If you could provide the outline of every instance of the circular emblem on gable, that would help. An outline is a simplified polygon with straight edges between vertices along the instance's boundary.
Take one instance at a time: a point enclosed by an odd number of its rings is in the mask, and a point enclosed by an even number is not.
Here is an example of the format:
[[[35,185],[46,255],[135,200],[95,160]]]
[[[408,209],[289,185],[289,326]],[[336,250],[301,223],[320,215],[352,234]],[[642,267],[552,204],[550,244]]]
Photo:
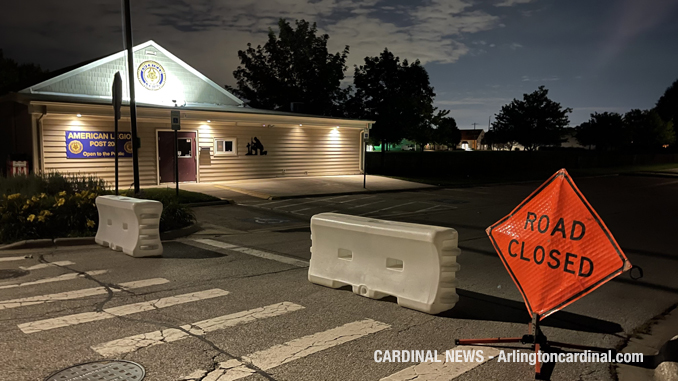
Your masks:
[[[68,148],[71,153],[74,154],[78,154],[83,151],[83,146],[81,142],[77,140],[73,140],[68,144]]]
[[[137,71],[137,76],[138,80],[142,85],[145,88],[152,91],[161,89],[164,85],[166,81],[166,73],[164,69],[161,65],[154,61],[144,61],[139,67]]]

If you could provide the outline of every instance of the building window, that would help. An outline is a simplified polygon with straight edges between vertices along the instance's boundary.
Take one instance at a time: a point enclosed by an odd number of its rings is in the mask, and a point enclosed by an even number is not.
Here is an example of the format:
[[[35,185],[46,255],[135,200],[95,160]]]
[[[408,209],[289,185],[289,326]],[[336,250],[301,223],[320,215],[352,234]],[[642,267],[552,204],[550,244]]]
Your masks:
[[[178,150],[177,154],[179,158],[180,157],[188,158],[192,157],[192,148],[191,139],[185,138],[178,138]]]
[[[218,139],[214,139],[214,149],[215,155],[230,155],[237,156],[237,138],[220,138]]]

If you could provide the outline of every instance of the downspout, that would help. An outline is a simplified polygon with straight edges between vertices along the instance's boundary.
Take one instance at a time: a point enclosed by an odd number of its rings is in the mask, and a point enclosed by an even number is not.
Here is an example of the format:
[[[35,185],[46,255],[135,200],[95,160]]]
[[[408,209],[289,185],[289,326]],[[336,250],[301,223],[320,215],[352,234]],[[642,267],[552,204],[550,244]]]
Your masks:
[[[37,119],[35,124],[33,126],[33,174],[42,174],[43,168],[43,157],[41,140],[42,130],[42,120],[46,115],[43,111]]]

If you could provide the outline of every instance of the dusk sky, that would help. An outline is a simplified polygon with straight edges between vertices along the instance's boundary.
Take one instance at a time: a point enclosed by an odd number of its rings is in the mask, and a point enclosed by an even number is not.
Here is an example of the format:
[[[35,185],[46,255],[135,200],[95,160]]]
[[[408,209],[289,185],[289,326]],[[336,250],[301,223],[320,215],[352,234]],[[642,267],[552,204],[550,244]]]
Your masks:
[[[588,119],[590,113],[608,111],[625,112],[633,108],[651,108],[669,85],[678,78],[678,0],[598,0],[594,1],[516,0],[471,1],[460,0],[407,1],[297,0],[133,0],[134,44],[152,39],[219,84],[234,84],[232,73],[238,64],[237,51],[250,42],[254,45],[265,43],[268,27],[277,30],[277,18],[302,19],[317,23],[319,30],[330,35],[329,45],[332,52],[340,51],[345,44],[350,46],[348,81],[353,73],[353,65],[362,63],[366,56],[376,56],[386,47],[402,59],[419,60],[425,65],[437,94],[436,106],[449,110],[460,128],[472,128],[472,122],[486,129],[489,117],[499,112],[502,105],[544,84],[548,89],[550,97],[564,106],[573,108],[569,123],[574,126]],[[21,62],[33,62],[52,70],[122,50],[120,1],[83,0],[55,1],[5,1],[0,18],[0,45],[6,56]]]

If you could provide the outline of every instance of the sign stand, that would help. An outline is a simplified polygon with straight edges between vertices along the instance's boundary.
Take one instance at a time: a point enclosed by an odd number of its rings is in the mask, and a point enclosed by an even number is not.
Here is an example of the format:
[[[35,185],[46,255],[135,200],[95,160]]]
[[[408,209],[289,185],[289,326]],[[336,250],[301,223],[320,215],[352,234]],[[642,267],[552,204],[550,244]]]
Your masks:
[[[457,345],[509,343],[530,344],[535,353],[548,352],[553,348],[564,348],[612,354],[612,349],[549,341],[540,329],[540,320],[562,309],[632,267],[609,230],[575,184],[565,169],[560,169],[530,195],[509,214],[491,226],[486,231],[495,249],[521,294],[532,320],[528,327],[528,333],[521,337],[454,340]],[[548,379],[551,370],[544,370],[538,356],[535,366],[535,379],[542,380]]]
[[[549,349],[556,347],[563,348],[583,350],[587,350],[595,352],[607,353],[609,350],[616,354],[616,350],[607,348],[580,345],[553,341],[548,341],[546,337],[541,330],[539,323],[540,317],[537,313],[533,314],[532,320],[528,325],[528,333],[520,337],[469,339],[455,339],[455,345],[495,344],[500,343],[513,343],[530,344],[532,349],[536,353],[542,352],[549,353]],[[535,368],[535,380],[546,380],[550,379],[550,374],[546,374],[546,372],[542,372],[542,365],[537,357]]]

